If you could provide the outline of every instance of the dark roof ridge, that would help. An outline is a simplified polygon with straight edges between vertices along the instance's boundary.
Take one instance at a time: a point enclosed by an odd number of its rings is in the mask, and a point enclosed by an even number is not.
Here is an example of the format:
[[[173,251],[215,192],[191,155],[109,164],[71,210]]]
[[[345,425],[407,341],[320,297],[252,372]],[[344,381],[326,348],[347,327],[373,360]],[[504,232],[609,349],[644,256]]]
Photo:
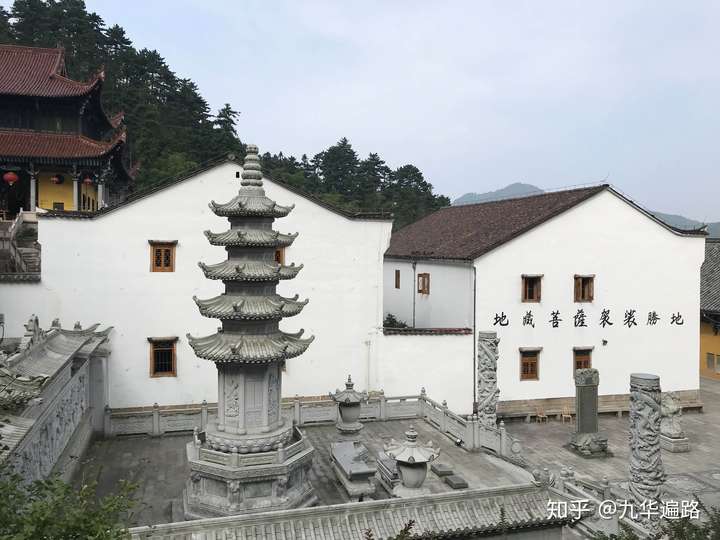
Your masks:
[[[65,50],[61,47],[41,47],[24,45],[12,44],[0,44],[0,49],[15,49],[20,50],[31,51],[45,54],[47,53],[62,54]]]
[[[44,218],[60,218],[93,219],[111,212],[177,184],[225,163],[235,163],[242,166],[241,162],[234,153],[220,155],[210,159],[196,167],[174,176],[166,178],[155,184],[132,193],[115,205],[109,206],[92,213],[77,211],[58,211],[50,210],[37,214]],[[384,212],[352,212],[345,210],[326,202],[319,198],[301,189],[278,180],[263,171],[263,177],[296,194],[337,214],[352,220],[367,220],[392,221],[392,214]]]
[[[611,185],[606,183],[590,183],[586,184],[582,184],[556,188],[522,195],[514,195],[473,203],[446,206],[440,209],[462,207],[470,207],[489,204],[502,202],[510,200],[525,199],[536,197],[540,197],[553,194],[580,191],[596,188],[611,188]]]

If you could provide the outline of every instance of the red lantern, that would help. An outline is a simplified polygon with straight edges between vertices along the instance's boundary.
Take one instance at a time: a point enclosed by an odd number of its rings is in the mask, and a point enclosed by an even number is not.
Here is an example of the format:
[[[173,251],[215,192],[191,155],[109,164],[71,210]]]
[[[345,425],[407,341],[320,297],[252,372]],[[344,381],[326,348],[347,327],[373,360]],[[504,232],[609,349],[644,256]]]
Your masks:
[[[91,176],[89,175],[88,175],[83,179],[83,183],[88,186],[93,184],[93,180]]]
[[[50,179],[53,184],[62,184],[63,182],[63,178],[61,175],[57,174],[55,175],[53,175]]]
[[[9,171],[5,173],[4,172],[3,179],[7,184],[11,186],[16,182],[20,179],[19,178],[18,176],[15,172],[11,171]]]

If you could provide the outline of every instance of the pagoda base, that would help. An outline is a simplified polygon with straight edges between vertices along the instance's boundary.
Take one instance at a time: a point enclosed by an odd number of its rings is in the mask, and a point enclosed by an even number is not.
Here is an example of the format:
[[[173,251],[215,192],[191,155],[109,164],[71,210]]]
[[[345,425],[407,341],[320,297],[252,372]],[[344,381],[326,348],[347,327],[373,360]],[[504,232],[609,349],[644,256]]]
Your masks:
[[[336,423],[336,428],[343,434],[353,435],[358,433],[364,427],[360,422],[346,423],[340,421]]]
[[[215,425],[209,425],[205,435],[206,445],[214,450],[225,453],[239,453],[243,454],[252,453],[265,453],[278,450],[281,445],[287,445],[290,441],[293,435],[293,424],[282,418],[280,426],[273,430],[259,433],[238,435],[224,431],[219,431]]]
[[[189,442],[186,448],[190,471],[190,475],[183,493],[183,508],[186,520],[234,515],[313,506],[318,502],[309,479],[309,474],[314,454],[314,448],[298,429],[294,429],[292,439],[287,446],[274,451],[246,454],[221,452],[194,442]]]

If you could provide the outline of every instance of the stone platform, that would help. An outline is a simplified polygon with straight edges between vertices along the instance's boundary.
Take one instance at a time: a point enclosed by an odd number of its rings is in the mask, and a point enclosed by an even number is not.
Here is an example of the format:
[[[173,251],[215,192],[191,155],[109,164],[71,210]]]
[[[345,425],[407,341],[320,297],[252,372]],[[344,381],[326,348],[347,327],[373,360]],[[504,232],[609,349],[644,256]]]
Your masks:
[[[138,506],[131,518],[130,526],[172,522],[173,500],[176,507],[182,507],[182,492],[190,472],[186,456],[186,445],[192,441],[192,434],[161,437],[131,436],[95,441],[81,463],[74,481],[97,480],[99,495],[111,493],[120,479],[128,479],[138,484]],[[468,482],[470,488],[490,488],[530,482],[533,476],[526,471],[501,459],[482,453],[470,453],[456,446],[453,441],[425,422],[414,419],[365,423],[359,438],[374,458],[392,438],[399,439],[412,423],[418,432],[420,441],[432,440],[441,450],[442,461],[450,466]],[[338,432],[334,424],[301,428],[316,451],[308,477],[322,506],[350,502],[351,498],[338,481],[334,471],[330,451],[331,443],[348,439]],[[448,493],[454,491],[433,473],[429,473],[424,485],[431,494]],[[364,500],[391,498],[384,488],[378,486],[374,494]]]

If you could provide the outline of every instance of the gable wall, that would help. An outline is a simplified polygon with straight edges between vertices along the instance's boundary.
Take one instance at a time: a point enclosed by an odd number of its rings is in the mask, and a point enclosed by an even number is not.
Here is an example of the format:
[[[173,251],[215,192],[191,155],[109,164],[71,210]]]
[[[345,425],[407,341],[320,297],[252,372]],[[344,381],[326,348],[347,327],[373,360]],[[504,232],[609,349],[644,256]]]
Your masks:
[[[626,394],[629,390],[629,377],[631,372],[648,372],[660,375],[663,390],[693,390],[698,388],[699,292],[700,269],[704,256],[704,239],[678,236],[653,221],[610,192],[605,191],[476,260],[477,276],[477,330],[496,330],[501,340],[498,379],[502,400],[574,396],[573,369],[573,347],[593,347],[593,366],[600,371],[600,394]],[[520,381],[520,347],[541,347],[539,381]],[[573,294],[574,274],[595,274],[595,301],[589,304],[575,304]],[[542,274],[542,301],[538,303],[521,303],[521,274]],[[586,314],[588,328],[574,328],[573,317],[581,307]],[[623,325],[625,310],[636,309],[637,326],[630,328]],[[613,325],[602,329],[598,324],[602,309],[610,309]],[[509,326],[493,326],[494,315],[502,312],[509,316]],[[535,328],[521,325],[523,316],[530,309],[534,314]],[[647,326],[648,313],[653,309],[662,318],[656,326]],[[559,328],[552,328],[549,321],[554,310],[559,310],[562,321]],[[682,313],[684,326],[670,325],[671,313]]]
[[[201,231],[208,229],[218,232],[228,229],[228,220],[215,216],[207,206],[210,199],[225,203],[238,193],[239,180],[234,177],[240,166],[227,163],[94,220],[40,219],[39,238],[43,252],[42,282],[38,284],[0,284],[0,312],[6,313],[7,335],[22,335],[22,324],[34,312],[45,325],[58,316],[65,327],[80,322],[98,321],[116,327],[111,337],[113,351],[108,363],[111,407],[120,407],[196,403],[216,400],[216,380],[214,364],[194,357],[184,334],[205,335],[214,332],[220,321],[201,317],[191,297],[207,298],[222,292],[222,283],[205,279],[196,262],[216,263],[226,259],[224,248],[210,246]],[[306,265],[297,278],[280,284],[279,294],[311,298],[303,313],[280,324],[285,331],[305,330],[305,335],[316,334],[316,340],[304,355],[288,361],[282,394],[324,394],[340,385],[351,372],[361,385],[370,359],[371,335],[382,323],[382,255],[389,241],[391,222],[348,220],[276,184],[265,181],[266,193],[280,204],[296,204],[288,217],[275,221],[275,230],[301,233],[296,242],[286,250],[286,262]],[[177,377],[149,378],[149,346],[146,337],[177,336]],[[149,240],[178,240],[175,273],[151,273]]]

